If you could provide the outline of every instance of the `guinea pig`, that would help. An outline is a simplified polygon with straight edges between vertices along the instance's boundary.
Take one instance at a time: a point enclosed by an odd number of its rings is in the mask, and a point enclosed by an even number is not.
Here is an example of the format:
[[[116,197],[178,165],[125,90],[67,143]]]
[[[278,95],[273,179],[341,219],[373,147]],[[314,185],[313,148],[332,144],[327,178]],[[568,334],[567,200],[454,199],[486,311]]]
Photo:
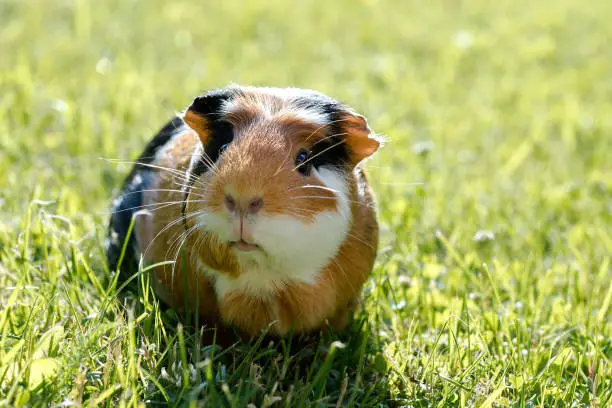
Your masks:
[[[198,96],[188,108],[168,123],[148,144],[125,181],[120,195],[114,200],[105,247],[109,268],[125,278],[141,260],[144,265],[162,264],[152,268],[150,281],[157,298],[181,313],[197,313],[202,321],[238,329],[241,333],[252,336],[266,329],[269,334],[307,333],[329,328],[339,332],[346,326],[358,301],[364,283],[372,271],[378,247],[378,228],[374,197],[360,164],[379,149],[382,140],[371,131],[365,118],[346,105],[315,91],[298,89],[230,86]],[[119,265],[126,238],[124,257]]]

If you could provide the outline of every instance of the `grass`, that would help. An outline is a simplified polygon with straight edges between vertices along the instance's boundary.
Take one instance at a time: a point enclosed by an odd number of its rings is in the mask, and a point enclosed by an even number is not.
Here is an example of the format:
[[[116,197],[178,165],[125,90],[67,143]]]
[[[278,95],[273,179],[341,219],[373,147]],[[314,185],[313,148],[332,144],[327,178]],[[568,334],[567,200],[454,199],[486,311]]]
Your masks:
[[[604,0],[431,1],[343,0],[331,2],[237,1],[35,0],[0,0],[0,406],[104,406],[169,405],[288,407],[314,406],[605,407],[612,405],[612,93],[611,2]],[[110,200],[129,168],[103,159],[133,159],[160,126],[201,91],[231,83],[311,87],[348,102],[367,115],[373,129],[388,136],[389,144],[367,165],[378,199],[382,229],[379,258],[363,296],[363,307],[349,331],[339,337],[323,336],[304,348],[287,339],[270,343],[262,338],[224,348],[202,344],[200,331],[179,324],[171,311],[161,311],[150,293],[143,292],[133,308],[121,302],[103,260],[102,245]]]

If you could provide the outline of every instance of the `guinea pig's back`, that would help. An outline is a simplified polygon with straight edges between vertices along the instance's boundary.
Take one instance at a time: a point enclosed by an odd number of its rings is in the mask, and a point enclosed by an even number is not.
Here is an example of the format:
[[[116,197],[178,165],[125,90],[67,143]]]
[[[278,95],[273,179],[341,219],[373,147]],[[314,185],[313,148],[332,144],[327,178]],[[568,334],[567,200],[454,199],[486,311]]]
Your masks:
[[[120,281],[124,281],[137,269],[140,256],[145,250],[148,254],[151,245],[159,231],[159,224],[167,224],[181,216],[181,203],[184,197],[180,190],[185,180],[182,176],[187,169],[198,140],[194,133],[186,127],[182,119],[176,117],[164,126],[147,145],[125,180],[119,194],[113,202],[105,248],[108,265],[111,271],[121,269]],[[132,218],[135,218],[133,229],[128,238],[128,234]],[[123,261],[121,255],[127,236],[128,239]]]

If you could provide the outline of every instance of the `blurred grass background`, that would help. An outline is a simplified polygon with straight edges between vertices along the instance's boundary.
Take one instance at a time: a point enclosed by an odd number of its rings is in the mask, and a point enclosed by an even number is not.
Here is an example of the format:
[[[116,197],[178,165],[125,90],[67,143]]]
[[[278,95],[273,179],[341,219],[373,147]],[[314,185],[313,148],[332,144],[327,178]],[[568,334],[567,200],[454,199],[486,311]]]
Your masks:
[[[163,403],[232,406],[353,406],[610,406],[612,395],[611,263],[612,243],[612,1],[390,1],[172,1],[0,0],[0,396],[6,405],[72,403],[114,406]],[[323,338],[313,350],[289,350],[289,344],[240,344],[223,352],[199,344],[199,337],[163,314],[147,294],[135,310],[126,311],[116,299],[103,262],[102,243],[110,200],[129,168],[103,159],[134,159],[154,132],[202,91],[232,83],[313,88],[354,105],[389,142],[367,166],[378,197],[382,229],[379,261],[364,294],[364,307],[351,330],[340,339],[347,347],[330,346],[333,339]]]

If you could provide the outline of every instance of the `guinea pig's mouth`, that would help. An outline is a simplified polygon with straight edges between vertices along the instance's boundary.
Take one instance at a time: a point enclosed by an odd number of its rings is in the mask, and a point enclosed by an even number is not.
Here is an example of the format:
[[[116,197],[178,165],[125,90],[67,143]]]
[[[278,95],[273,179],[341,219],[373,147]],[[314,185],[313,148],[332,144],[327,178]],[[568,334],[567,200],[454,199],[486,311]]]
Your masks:
[[[261,249],[259,245],[250,243],[247,242],[242,239],[238,240],[240,241],[232,241],[230,242],[231,246],[242,252],[248,252],[256,250]]]

